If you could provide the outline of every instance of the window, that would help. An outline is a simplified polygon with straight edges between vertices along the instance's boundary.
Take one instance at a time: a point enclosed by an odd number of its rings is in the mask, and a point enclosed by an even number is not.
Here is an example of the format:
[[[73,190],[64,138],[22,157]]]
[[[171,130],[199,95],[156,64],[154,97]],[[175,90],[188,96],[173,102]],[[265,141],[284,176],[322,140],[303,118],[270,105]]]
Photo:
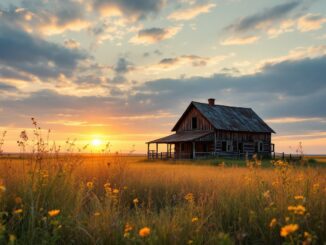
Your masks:
[[[184,152],[185,150],[185,144],[183,143],[181,143],[181,151]]]
[[[192,129],[197,129],[197,117],[192,117]]]
[[[222,141],[222,151],[225,152],[231,152],[233,151],[233,147],[232,143],[234,142],[231,141]]]
[[[259,152],[262,152],[263,150],[263,142],[259,142]]]
[[[257,143],[256,141],[255,147],[255,151],[258,152],[263,152],[263,142],[262,141],[258,141]]]
[[[232,141],[227,141],[227,150],[228,152],[232,152],[233,150]]]
[[[227,144],[226,141],[222,141],[222,151],[225,152],[226,152],[227,148]]]
[[[238,143],[238,148],[240,153],[243,153],[243,143]]]

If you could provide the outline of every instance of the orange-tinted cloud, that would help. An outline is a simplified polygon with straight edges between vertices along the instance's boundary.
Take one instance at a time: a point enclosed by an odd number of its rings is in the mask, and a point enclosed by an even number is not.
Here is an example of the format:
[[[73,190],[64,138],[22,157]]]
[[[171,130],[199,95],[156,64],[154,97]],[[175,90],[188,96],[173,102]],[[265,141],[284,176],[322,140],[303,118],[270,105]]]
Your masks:
[[[216,4],[211,3],[207,3],[209,4],[195,5],[189,8],[185,9],[178,10],[172,13],[167,17],[168,19],[177,21],[184,20],[189,20],[194,18],[201,14],[205,13],[209,13],[215,6],[216,8]]]
[[[251,44],[257,42],[260,38],[257,36],[251,35],[247,35],[249,36],[239,37],[235,37],[237,36],[227,38],[221,41],[220,44],[223,45],[242,45]]]

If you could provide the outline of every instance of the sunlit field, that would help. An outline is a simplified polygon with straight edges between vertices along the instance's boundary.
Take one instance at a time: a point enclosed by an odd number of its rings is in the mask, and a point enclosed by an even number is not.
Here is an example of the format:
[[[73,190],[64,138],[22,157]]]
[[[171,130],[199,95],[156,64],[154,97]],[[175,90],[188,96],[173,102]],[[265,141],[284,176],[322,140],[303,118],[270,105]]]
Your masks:
[[[58,156],[47,154],[33,154],[20,159],[19,156],[8,158],[3,156],[0,162],[0,200],[1,216],[0,243],[23,244],[246,244],[279,244],[283,243],[298,244],[319,244],[326,240],[325,228],[326,212],[326,169],[322,167],[304,167],[278,162],[272,167],[262,167],[254,162],[248,167],[239,167],[229,165],[232,160],[224,162],[219,160],[172,162],[150,162],[141,157],[129,157],[97,155],[82,156],[73,154]],[[213,162],[214,166],[205,165]]]

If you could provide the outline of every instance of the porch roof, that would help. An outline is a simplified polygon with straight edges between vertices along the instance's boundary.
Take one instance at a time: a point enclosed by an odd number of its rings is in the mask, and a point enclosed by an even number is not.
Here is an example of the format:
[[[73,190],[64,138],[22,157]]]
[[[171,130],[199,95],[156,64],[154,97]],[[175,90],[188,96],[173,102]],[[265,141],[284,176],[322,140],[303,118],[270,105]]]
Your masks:
[[[214,132],[212,131],[182,131],[184,132],[180,132],[161,138],[160,138],[146,143],[168,143],[187,142],[192,141],[203,137],[212,133]]]

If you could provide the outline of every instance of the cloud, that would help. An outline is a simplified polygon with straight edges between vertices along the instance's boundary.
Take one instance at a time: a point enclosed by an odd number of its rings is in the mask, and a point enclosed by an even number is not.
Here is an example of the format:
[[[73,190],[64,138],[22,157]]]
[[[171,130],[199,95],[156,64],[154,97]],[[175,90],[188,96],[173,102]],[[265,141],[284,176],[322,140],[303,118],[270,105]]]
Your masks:
[[[212,8],[216,7],[216,4],[210,3],[206,3],[208,4],[195,5],[190,7],[190,8],[178,10],[170,14],[167,18],[170,20],[180,21],[183,20],[189,20],[194,18],[201,14],[210,12]]]
[[[80,43],[78,41],[71,39],[66,39],[64,42],[65,47],[73,49],[79,48],[80,47]]]
[[[228,45],[244,45],[251,44],[257,42],[260,38],[261,37],[250,35],[242,37],[230,37],[226,39],[221,41],[220,44],[223,45],[227,46]]]
[[[151,54],[159,56],[163,55],[161,54],[163,53],[159,50],[157,49],[152,52],[145,52],[143,53],[143,57],[147,57],[151,56]]]
[[[132,21],[144,19],[150,15],[158,13],[165,5],[165,0],[136,0],[138,1],[130,0],[94,0],[93,6],[96,10],[100,12],[102,16],[122,16]]]
[[[282,19],[293,10],[299,6],[300,5],[300,1],[294,1],[286,3],[285,3],[266,9],[259,13],[257,13],[253,15],[245,17],[226,27],[226,30],[231,31],[235,33],[244,32],[250,31],[256,29],[262,29],[268,27],[274,22]]]
[[[261,33],[267,34],[269,38],[273,38],[277,37],[281,34],[295,31],[304,32],[316,30],[322,28],[322,24],[326,22],[326,18],[319,14],[315,14],[309,13],[304,15],[300,12],[296,13],[293,11],[299,11],[311,4],[305,1],[291,1],[293,2],[284,3],[264,10],[255,14],[239,19],[230,25],[224,28],[225,33],[230,36],[221,42],[222,45],[238,45],[249,44],[257,41],[260,37]]]
[[[157,28],[143,29],[138,32],[138,35],[133,37],[130,41],[131,43],[138,44],[151,44],[155,43],[171,38],[175,35],[180,31],[181,27],[170,27],[168,28]]]
[[[182,56],[164,58],[160,60],[157,64],[150,65],[146,67],[146,70],[151,71],[172,70],[180,68],[187,68],[188,66],[197,67],[199,68],[202,67],[210,65],[216,65],[216,64],[230,56],[231,55],[225,55],[209,57],[205,57],[196,55],[180,55]]]
[[[312,31],[317,30],[322,28],[322,24],[325,23],[326,23],[326,18],[322,16],[319,14],[306,14],[298,19],[297,25],[298,29],[302,32]]]
[[[0,82],[0,91],[5,91],[16,90],[16,87],[10,85],[5,83]]]
[[[88,56],[87,54],[81,51],[77,50],[68,49],[64,47],[44,40],[34,35],[25,32],[12,25],[1,23],[0,26],[0,65],[13,68],[13,69],[29,73],[39,77],[55,77],[61,74],[70,75],[77,65],[79,61],[85,60]]]
[[[85,6],[82,2],[70,0],[65,1],[63,5],[59,0],[55,0],[51,2],[36,0],[34,1],[23,1],[20,7],[11,6],[6,10],[1,10],[2,14],[0,18],[2,20],[16,25],[28,32],[35,32],[44,35],[55,35],[60,34],[66,31],[79,31],[86,28],[91,24],[85,15]]]
[[[209,58],[202,57],[194,55],[183,55],[183,56],[172,58],[165,58],[160,61],[159,64],[161,66],[164,68],[169,68],[170,66],[174,66],[190,62],[192,65],[193,66],[204,66],[206,65]]]
[[[122,84],[128,82],[128,80],[126,77],[127,74],[131,71],[135,70],[135,68],[133,64],[125,58],[121,57],[122,58],[119,58],[116,64],[113,68],[113,69],[115,73],[114,77],[110,81],[114,84]]]
[[[326,123],[326,118],[310,117],[306,118],[298,117],[283,117],[279,118],[276,118],[266,119],[266,122],[269,123],[279,124],[290,123],[307,122],[322,122]]]
[[[127,60],[124,58],[119,58],[117,63],[115,67],[114,68],[115,72],[120,74],[124,74],[127,73],[133,69],[132,63]]]

